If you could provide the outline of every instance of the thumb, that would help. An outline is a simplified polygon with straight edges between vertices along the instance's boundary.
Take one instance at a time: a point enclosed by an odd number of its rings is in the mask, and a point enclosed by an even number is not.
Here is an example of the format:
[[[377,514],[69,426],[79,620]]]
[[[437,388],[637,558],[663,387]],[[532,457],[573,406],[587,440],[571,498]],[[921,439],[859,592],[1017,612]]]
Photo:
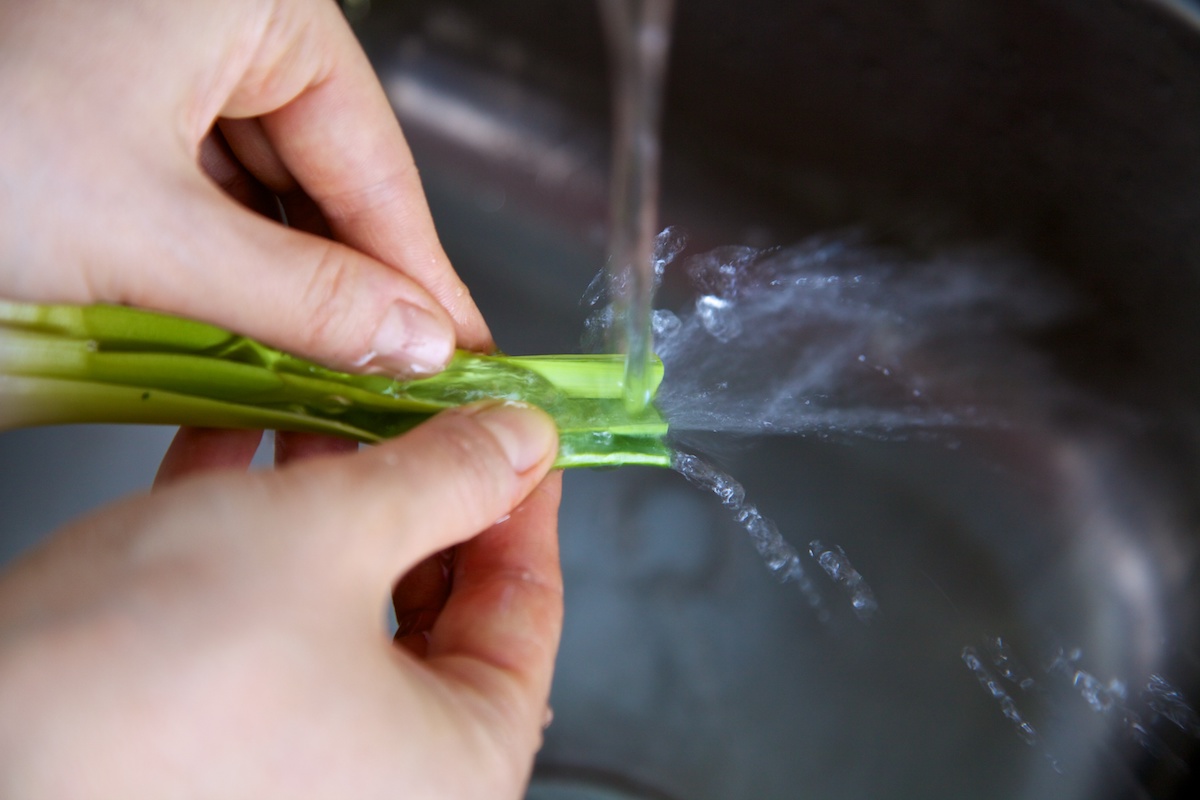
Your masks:
[[[290,498],[286,511],[290,528],[309,531],[318,546],[312,551],[332,563],[341,562],[349,568],[327,571],[331,576],[346,575],[351,592],[369,602],[371,613],[401,575],[424,558],[470,538],[488,528],[519,505],[548,472],[555,457],[557,437],[553,421],[541,410],[516,404],[490,403],[444,412],[401,437],[352,456],[311,459],[277,471],[279,495]]]

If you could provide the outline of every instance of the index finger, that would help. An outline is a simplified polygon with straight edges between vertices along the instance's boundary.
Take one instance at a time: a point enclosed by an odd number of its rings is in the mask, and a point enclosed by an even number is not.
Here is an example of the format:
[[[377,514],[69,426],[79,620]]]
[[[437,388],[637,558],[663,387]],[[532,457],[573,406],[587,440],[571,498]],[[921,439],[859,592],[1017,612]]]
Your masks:
[[[478,309],[452,267],[439,242],[413,159],[390,104],[364,52],[334,3],[323,2],[319,22],[298,23],[277,48],[265,48],[254,79],[245,81],[223,113],[229,116],[260,116],[264,133],[288,171],[319,206],[336,239],[402,271],[428,291],[454,318],[461,347],[484,350],[491,345],[490,335]],[[295,74],[308,74],[308,82],[278,96],[279,82]]]

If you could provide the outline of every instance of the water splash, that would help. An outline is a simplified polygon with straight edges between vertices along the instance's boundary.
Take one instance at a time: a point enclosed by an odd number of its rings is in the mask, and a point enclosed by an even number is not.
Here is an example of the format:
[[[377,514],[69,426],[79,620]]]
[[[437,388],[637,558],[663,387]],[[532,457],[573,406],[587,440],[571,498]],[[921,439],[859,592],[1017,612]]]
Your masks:
[[[1078,690],[1081,696],[1093,710],[1099,713],[1106,713],[1121,706],[1125,701],[1127,692],[1124,682],[1116,678],[1111,679],[1108,683],[1104,683],[1088,672],[1076,669],[1073,678],[1073,684]]]
[[[860,233],[813,239],[790,248],[725,247],[688,258],[683,266],[693,294],[683,307],[655,314],[655,349],[665,363],[667,376],[656,401],[675,430],[741,434],[820,434],[901,438],[911,431],[1000,425],[1046,406],[1056,390],[1041,359],[1019,337],[1060,319],[1072,305],[1066,295],[1036,276],[1031,266],[1011,253],[983,248],[950,250],[922,259],[868,244]]]
[[[1029,691],[1035,688],[1036,683],[1030,672],[1018,658],[1013,649],[1005,639],[1000,636],[989,636],[984,639],[984,647],[990,658],[992,664],[1003,678],[1024,691]]]
[[[952,429],[1005,426],[1013,419],[1029,420],[1067,397],[1045,362],[1021,337],[1062,320],[1074,309],[1074,299],[1035,270],[1024,258],[998,248],[956,248],[921,258],[868,243],[862,233],[850,232],[830,237],[817,237],[787,248],[722,247],[684,259],[681,272],[691,286],[683,306],[654,309],[650,321],[655,350],[667,369],[656,402],[676,433],[707,432],[745,436],[767,433],[900,439]],[[622,277],[602,273],[593,280],[581,302],[590,310],[583,337],[585,352],[606,349],[617,315],[611,300],[625,289]],[[676,269],[687,238],[673,227],[659,233],[650,258],[652,289],[658,291],[667,269]]]
[[[611,343],[612,329],[617,316],[615,299],[620,293],[629,291],[627,274],[602,271],[595,275],[583,294],[580,304],[590,311],[585,321],[581,344],[584,352],[605,352]],[[651,294],[656,293],[661,285],[666,269],[686,245],[686,236],[673,227],[667,227],[655,237],[650,263],[652,267]],[[655,309],[651,311],[651,331],[656,341],[660,333],[657,327],[663,314],[675,317],[670,311]]]
[[[1005,689],[1000,681],[987,667],[976,649],[971,646],[965,646],[961,654],[962,660],[975,676],[980,684],[998,703],[1004,716],[1012,723],[1019,737],[1029,746],[1037,746],[1040,742],[1040,736],[1034,727],[1024,718],[1012,697]]]
[[[737,313],[733,301],[714,295],[705,295],[696,300],[696,315],[707,332],[722,343],[729,343],[741,335],[744,329],[742,322]]]
[[[1151,674],[1143,694],[1143,698],[1154,717],[1166,720],[1185,733],[1200,738],[1200,718],[1186,701],[1181,691],[1158,674]]]
[[[809,552],[831,579],[840,586],[849,597],[853,610],[861,621],[868,621],[878,612],[878,604],[871,589],[863,577],[852,565],[844,550],[839,546],[826,547],[818,540],[813,540],[809,546]]]
[[[1081,666],[1084,656],[1082,649],[1058,647],[1044,663],[1044,677],[1036,679],[1017,656],[1013,647],[998,635],[984,638],[983,649],[996,672],[989,668],[979,650],[973,646],[963,647],[962,659],[988,694],[997,700],[1005,717],[1013,723],[1020,738],[1029,745],[1040,747],[1056,771],[1063,772],[1061,762],[1045,748],[1041,737],[1018,706],[1007,686],[1019,688],[1028,702],[1046,719],[1062,718],[1064,703],[1082,701],[1098,718],[1109,721],[1112,731],[1120,733],[1138,745],[1157,762],[1181,775],[1187,772],[1187,764],[1155,729],[1163,720],[1194,738],[1200,739],[1200,719],[1179,690],[1158,673],[1150,675],[1139,697],[1131,697],[1127,683],[1117,678],[1104,681]]]
[[[747,531],[756,550],[763,559],[769,570],[779,581],[796,583],[804,597],[823,622],[829,619],[823,598],[802,566],[799,552],[787,542],[773,522],[761,514],[755,505],[746,501],[744,487],[732,477],[696,456],[685,453],[676,453],[671,466],[694,486],[715,496],[738,524]]]

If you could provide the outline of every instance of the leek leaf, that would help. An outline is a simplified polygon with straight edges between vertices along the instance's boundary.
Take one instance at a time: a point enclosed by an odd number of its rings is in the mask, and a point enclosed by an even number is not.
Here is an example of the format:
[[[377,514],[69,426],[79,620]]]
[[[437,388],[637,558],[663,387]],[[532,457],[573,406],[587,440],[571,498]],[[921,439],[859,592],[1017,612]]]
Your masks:
[[[509,356],[457,352],[445,370],[428,378],[400,381],[381,375],[355,375],[328,369],[208,324],[128,307],[43,305],[0,302],[0,429],[47,424],[116,422],[262,428],[329,433],[371,443],[403,433],[440,410],[483,400],[523,402],[540,407],[553,417],[559,429],[558,467],[670,464],[670,451],[665,442],[667,423],[653,406],[632,414],[623,404],[623,358],[617,355]],[[662,363],[654,362],[653,386],[662,380]]]

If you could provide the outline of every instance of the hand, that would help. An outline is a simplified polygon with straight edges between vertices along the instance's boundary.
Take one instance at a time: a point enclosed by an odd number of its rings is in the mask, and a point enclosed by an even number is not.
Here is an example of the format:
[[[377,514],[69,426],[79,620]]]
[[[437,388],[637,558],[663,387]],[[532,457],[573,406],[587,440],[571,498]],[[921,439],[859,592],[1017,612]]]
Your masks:
[[[482,350],[491,344],[487,328],[437,240],[413,162],[392,111],[364,54],[333,0],[41,0],[0,4],[0,100],[7,122],[0,126],[0,296],[34,301],[127,303],[207,320],[330,365],[348,369],[376,368],[400,374],[441,368],[455,345]],[[219,166],[224,153],[279,199],[294,219],[319,215],[333,240],[287,228],[247,209],[223,191],[237,174]]]
[[[403,437],[359,453],[295,458],[332,447],[324,437],[296,438],[285,450],[293,461],[276,471],[242,473],[255,448],[255,434],[225,431],[183,433],[163,465],[160,489],[83,519],[14,564],[0,580],[0,795],[6,798],[71,797],[519,797],[540,740],[562,612],[555,526],[558,480],[543,479],[556,450],[553,424],[538,411],[495,405],[442,414]],[[452,590],[426,637],[423,657],[390,642],[381,620],[384,601],[400,575],[426,557],[458,543]]]

